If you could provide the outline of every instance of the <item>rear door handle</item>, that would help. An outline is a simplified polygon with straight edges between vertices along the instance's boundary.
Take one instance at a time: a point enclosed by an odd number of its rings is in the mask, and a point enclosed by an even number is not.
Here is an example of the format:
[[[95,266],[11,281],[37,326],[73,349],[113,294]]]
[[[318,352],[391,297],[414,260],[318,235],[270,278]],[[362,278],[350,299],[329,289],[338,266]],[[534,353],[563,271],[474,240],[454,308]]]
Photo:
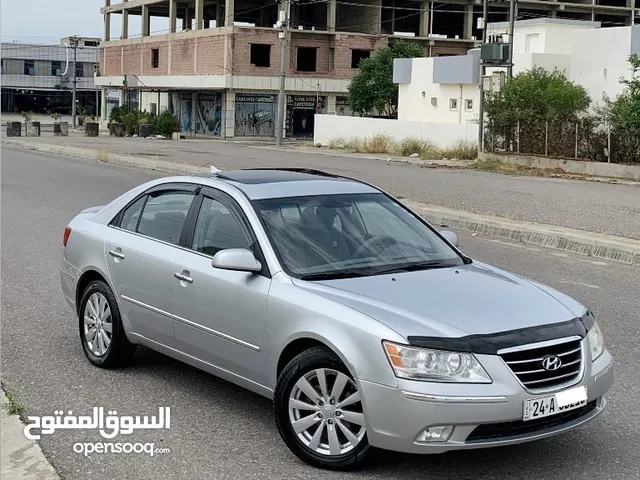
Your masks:
[[[114,250],[110,250],[109,253],[111,256],[116,258],[123,259],[125,258],[125,255],[118,251]]]
[[[174,273],[174,277],[182,281],[184,281],[188,283],[193,283],[193,279],[191,277],[184,275],[180,273]]]

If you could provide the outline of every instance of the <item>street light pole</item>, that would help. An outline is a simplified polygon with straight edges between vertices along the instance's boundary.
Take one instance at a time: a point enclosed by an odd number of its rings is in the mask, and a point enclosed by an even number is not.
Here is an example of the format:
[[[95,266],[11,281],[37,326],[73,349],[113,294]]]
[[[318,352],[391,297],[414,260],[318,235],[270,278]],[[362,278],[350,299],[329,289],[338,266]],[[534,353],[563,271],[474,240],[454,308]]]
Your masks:
[[[509,52],[508,67],[507,73],[508,79],[511,79],[513,75],[513,51],[514,35],[515,21],[516,13],[515,15],[516,0],[510,0],[509,19]]]
[[[478,119],[478,159],[483,151],[484,137],[484,78],[486,74],[486,67],[482,55],[482,48],[481,46],[480,63],[481,69],[480,67],[481,76],[480,74],[479,96]],[[488,12],[488,0],[483,0],[483,12],[482,16],[483,20],[482,45],[486,44],[487,36]]]
[[[71,39],[71,44],[73,48],[74,53],[73,68],[73,77],[72,100],[72,110],[73,128],[75,129],[77,126],[77,69],[77,56],[78,38],[74,35]]]
[[[288,43],[289,28],[290,0],[282,0],[284,3],[284,17],[282,20],[282,31],[280,32],[281,42],[281,60],[279,85],[278,106],[276,126],[276,136],[277,146],[281,146],[283,137],[283,127],[285,116],[286,101],[285,96],[286,64],[289,42]]]

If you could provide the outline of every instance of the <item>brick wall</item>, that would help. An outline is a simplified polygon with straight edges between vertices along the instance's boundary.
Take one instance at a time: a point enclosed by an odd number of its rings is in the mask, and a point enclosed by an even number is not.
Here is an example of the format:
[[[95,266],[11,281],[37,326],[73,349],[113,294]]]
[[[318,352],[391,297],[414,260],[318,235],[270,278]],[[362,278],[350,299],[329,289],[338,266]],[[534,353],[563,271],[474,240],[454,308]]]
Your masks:
[[[157,43],[145,43],[139,46],[142,48],[143,56],[143,66],[142,75],[168,75],[169,45],[165,42],[159,42]],[[158,67],[153,69],[152,62],[152,49],[158,49]]]
[[[115,47],[102,48],[99,57],[101,75],[107,76],[112,75],[121,75],[121,46],[113,46]],[[105,61],[105,50],[106,52],[106,64]]]
[[[273,30],[249,28],[241,28],[234,33],[225,35],[208,35],[172,40],[170,48],[169,41],[136,43],[106,47],[107,54],[106,65],[102,54],[100,57],[102,75],[124,75],[128,74],[143,75],[220,75],[225,74],[278,77],[280,68],[280,42],[277,31]],[[350,79],[359,71],[351,67],[353,49],[373,51],[388,46],[388,39],[374,36],[342,34],[331,35],[293,30],[287,72],[288,77],[326,77],[340,79]],[[316,72],[300,72],[296,71],[298,49],[302,47],[317,48],[316,63]],[[257,67],[250,63],[251,44],[270,44],[270,67]],[[462,55],[466,53],[468,45],[433,45],[431,55]],[[151,68],[152,51],[155,47],[159,50],[159,68]],[[333,70],[330,72],[330,53],[333,48]],[[225,47],[229,57],[225,66]],[[171,69],[169,73],[169,55],[171,51]],[[122,72],[120,65],[124,58]]]
[[[141,44],[136,44],[132,45],[127,45],[123,46],[122,50],[123,60],[123,75],[131,74],[140,75],[141,73],[140,52],[141,54]]]
[[[363,36],[339,35],[335,36],[320,34],[292,32],[290,54],[288,59],[287,76],[307,77],[326,76],[341,79],[347,79],[352,77],[357,73],[357,69],[351,69],[351,63],[352,49],[374,50],[388,45],[388,41],[382,38]],[[280,43],[277,32],[264,30],[251,30],[235,34],[233,40],[233,73],[239,75],[272,76],[279,76],[280,66]],[[297,55],[299,47],[309,47],[316,48],[316,72],[297,72]],[[252,43],[271,44],[270,67],[256,67],[250,63],[250,52]],[[334,48],[334,70],[330,73],[329,66],[330,49]]]
[[[362,36],[350,36],[337,34],[335,38],[334,45],[335,50],[334,61],[334,68],[333,77],[341,79],[347,79],[351,78],[357,74],[358,68],[351,68],[352,54],[352,49],[369,50],[375,50],[389,46],[386,38]]]
[[[183,40],[172,41],[172,62],[171,75],[185,75],[194,74],[195,48],[195,39],[187,39]]]
[[[224,62],[225,36],[221,35],[209,37],[202,37],[197,39],[197,57],[196,74],[201,75],[219,75],[227,73],[225,69]]]

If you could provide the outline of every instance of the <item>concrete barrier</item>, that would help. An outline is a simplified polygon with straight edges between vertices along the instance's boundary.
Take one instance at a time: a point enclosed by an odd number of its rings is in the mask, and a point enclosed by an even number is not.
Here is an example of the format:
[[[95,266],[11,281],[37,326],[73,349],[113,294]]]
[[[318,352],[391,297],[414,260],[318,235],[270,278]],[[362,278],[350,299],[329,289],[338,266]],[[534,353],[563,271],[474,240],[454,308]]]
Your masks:
[[[579,160],[561,159],[538,156],[526,155],[508,155],[483,153],[479,156],[480,160],[496,160],[503,163],[512,164],[534,168],[547,169],[560,169],[567,173],[572,174],[614,178],[620,178],[640,181],[640,164],[634,165],[597,162]]]

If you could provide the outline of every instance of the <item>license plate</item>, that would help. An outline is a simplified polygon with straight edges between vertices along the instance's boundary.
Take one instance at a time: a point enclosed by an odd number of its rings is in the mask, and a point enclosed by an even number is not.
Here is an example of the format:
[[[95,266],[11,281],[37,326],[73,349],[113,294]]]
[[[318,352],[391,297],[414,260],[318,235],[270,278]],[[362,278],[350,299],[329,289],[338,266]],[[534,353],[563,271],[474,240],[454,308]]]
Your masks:
[[[547,417],[585,406],[587,402],[587,387],[577,387],[571,389],[562,391],[550,396],[527,400],[524,401],[523,408],[523,421],[527,421]]]

